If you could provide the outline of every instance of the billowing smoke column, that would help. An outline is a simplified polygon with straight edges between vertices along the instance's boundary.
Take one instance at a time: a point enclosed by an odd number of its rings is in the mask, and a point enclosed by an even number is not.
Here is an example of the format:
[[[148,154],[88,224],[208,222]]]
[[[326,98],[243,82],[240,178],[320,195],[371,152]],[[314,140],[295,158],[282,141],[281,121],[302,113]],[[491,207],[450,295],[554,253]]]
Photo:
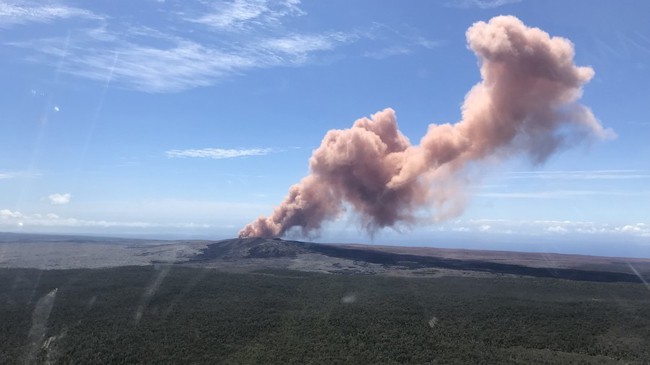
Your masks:
[[[424,208],[435,208],[438,219],[458,214],[462,211],[464,173],[470,166],[502,159],[515,154],[525,154],[535,163],[543,163],[553,152],[588,137],[606,138],[614,133],[602,127],[588,108],[578,103],[584,85],[593,77],[594,71],[589,67],[578,67],[573,63],[574,51],[570,40],[551,36],[539,29],[527,27],[514,16],[498,16],[486,22],[474,23],[466,33],[469,48],[478,56],[482,80],[469,91],[462,107],[462,120],[455,124],[430,125],[419,145],[414,145],[398,130],[394,110],[386,109],[366,118],[358,119],[350,129],[329,131],[310,159],[310,174],[291,187],[288,195],[269,217],[261,217],[240,230],[239,237],[263,237],[280,236],[295,227],[304,235],[318,230],[323,222],[337,217],[347,204],[357,212],[365,229],[372,232],[379,228],[400,224],[413,225],[419,219],[416,213]]]

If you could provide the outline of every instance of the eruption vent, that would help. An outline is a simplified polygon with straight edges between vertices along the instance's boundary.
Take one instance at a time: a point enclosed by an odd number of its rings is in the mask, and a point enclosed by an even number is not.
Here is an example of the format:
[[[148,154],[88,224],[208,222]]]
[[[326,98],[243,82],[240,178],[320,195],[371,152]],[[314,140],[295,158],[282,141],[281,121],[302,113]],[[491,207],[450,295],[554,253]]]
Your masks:
[[[469,91],[462,106],[462,120],[455,124],[431,124],[418,145],[413,145],[398,129],[394,110],[386,109],[366,118],[358,119],[350,129],[329,131],[310,159],[310,174],[291,187],[287,196],[270,217],[261,217],[240,230],[240,237],[262,237],[281,236],[295,226],[305,235],[318,230],[323,222],[334,218],[342,212],[346,203],[357,212],[365,229],[372,232],[380,228],[400,224],[415,224],[418,220],[417,212],[423,208],[435,208],[437,219],[461,214],[463,198],[463,173],[470,165],[503,159],[516,154],[526,154],[533,163],[542,163],[554,152],[589,137],[606,138],[615,134],[603,128],[588,108],[578,103],[584,85],[593,77],[594,71],[589,67],[578,67],[573,63],[574,51],[572,43],[567,39],[551,36],[537,28],[528,28],[514,16],[498,16],[486,22],[477,22],[466,31],[468,46],[478,56],[482,80]]]

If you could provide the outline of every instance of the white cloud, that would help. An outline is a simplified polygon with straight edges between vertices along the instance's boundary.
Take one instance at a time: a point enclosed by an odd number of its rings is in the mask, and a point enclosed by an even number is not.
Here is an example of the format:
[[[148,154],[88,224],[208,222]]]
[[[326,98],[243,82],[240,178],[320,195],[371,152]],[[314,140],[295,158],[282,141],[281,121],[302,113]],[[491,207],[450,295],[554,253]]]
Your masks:
[[[187,223],[156,223],[137,221],[126,221],[94,220],[80,219],[69,217],[62,217],[53,213],[45,214],[36,213],[34,214],[25,214],[15,211],[4,209],[0,211],[0,227],[21,227],[25,228],[34,227],[42,227],[95,228],[162,228],[166,227],[173,228],[208,228],[213,227],[209,224]]]
[[[446,43],[445,41],[437,40],[432,40],[421,37],[419,37],[415,40],[415,44],[428,49],[434,49],[442,46]]]
[[[120,83],[138,90],[150,92],[170,92],[211,85],[218,79],[242,69],[253,67],[255,61],[243,56],[215,50],[190,41],[182,41],[168,48],[158,48],[129,44],[113,53],[102,53],[76,59],[69,62],[76,64],[65,72],[101,81],[107,80],[107,70],[111,70],[113,82]],[[73,67],[78,67],[76,72]]]
[[[383,59],[395,56],[402,55],[406,55],[411,53],[412,51],[408,48],[401,46],[393,46],[386,48],[375,51],[366,51],[363,56],[378,59]]]
[[[31,61],[56,63],[65,56],[65,62],[61,63],[60,71],[66,73],[103,82],[110,78],[112,84],[147,92],[159,93],[176,92],[192,88],[212,85],[228,77],[256,68],[266,68],[307,63],[313,53],[333,50],[341,44],[353,41],[355,37],[338,33],[312,34],[288,34],[277,37],[262,37],[254,36],[235,43],[202,43],[157,32],[140,27],[130,27],[127,34],[109,33],[104,30],[89,31],[74,39],[53,38],[5,43],[12,46],[33,50],[38,55],[30,57]],[[153,37],[157,38],[156,47],[149,42],[145,45],[142,38]]]
[[[640,237],[650,237],[650,226],[644,223],[624,224],[619,225],[586,221],[554,220],[515,220],[493,219],[477,219],[464,222],[453,223],[455,224],[470,227],[470,231],[477,231],[484,232],[488,230],[481,229],[486,226],[490,226],[490,232],[499,233],[508,233],[516,232],[522,234],[532,235],[547,234],[599,234],[618,235],[622,234]]]
[[[157,47],[133,43],[117,38],[96,39],[94,34],[89,32],[86,38],[82,37],[67,42],[59,38],[48,38],[23,42],[12,42],[7,44],[17,47],[33,49],[42,56],[31,60],[38,62],[52,62],[65,56],[65,60],[60,67],[61,72],[102,82],[110,79],[112,84],[147,92],[174,92],[213,84],[220,79],[249,68],[266,66],[261,59],[205,46],[188,40],[169,40]]]
[[[362,56],[381,60],[391,57],[409,55],[423,49],[432,50],[440,47],[448,43],[443,40],[434,40],[426,38],[419,34],[414,34],[412,29],[399,29],[385,25],[381,23],[375,23],[367,30],[363,31],[359,31],[357,36],[369,39],[380,43],[379,46],[373,44],[373,48],[365,51]]]
[[[15,24],[22,24],[34,22],[46,23],[58,19],[78,18],[95,19],[101,19],[101,17],[89,11],[83,9],[61,5],[55,3],[45,4],[40,4],[28,1],[4,1],[0,3],[0,27]]]
[[[40,176],[40,173],[36,172],[24,171],[8,171],[4,170],[6,171],[0,171],[0,180],[12,179],[17,178],[32,178]]]
[[[212,13],[204,15],[193,21],[219,28],[224,28],[240,26],[245,23],[260,17],[264,13],[268,10],[264,1],[253,1],[235,0],[220,11],[216,11]]]
[[[554,226],[550,226],[545,229],[549,232],[558,233],[566,233],[567,231],[567,229],[565,227],[556,225]]]
[[[23,231],[72,232],[103,232],[126,233],[130,227],[141,232],[160,233],[164,231],[197,230],[206,229],[227,231],[231,235],[236,235],[238,229],[261,212],[273,210],[273,204],[219,201],[166,199],[120,200],[109,199],[103,201],[79,202],[74,205],[74,209],[68,211],[70,215],[33,211],[13,211],[9,209],[0,209],[0,231],[15,229],[21,226]],[[57,229],[46,230],[50,227]]]
[[[451,230],[455,232],[468,232],[473,231],[470,228],[462,226],[458,227],[452,227]]]
[[[299,8],[300,0],[234,0],[229,2],[217,2],[211,5],[207,12],[195,17],[190,17],[185,20],[199,23],[222,30],[232,31],[236,31],[248,28],[252,26],[269,25],[278,25],[282,17],[291,15],[296,16],[306,14]]]
[[[624,225],[625,226],[619,228],[621,232],[632,233],[650,233],[650,229],[646,224],[642,223],[638,223],[634,224]]]
[[[66,35],[53,31],[49,37],[26,39],[20,36],[3,44],[27,50],[23,58],[29,62],[53,65],[59,72],[105,83],[109,79],[112,86],[154,93],[177,92],[193,88],[210,86],[250,70],[287,66],[305,65],[314,60],[316,55],[326,52],[333,52],[342,46],[364,39],[376,41],[377,50],[365,52],[366,57],[382,58],[411,53],[416,47],[430,49],[440,46],[441,42],[428,40],[418,35],[404,35],[397,31],[382,27],[364,32],[360,30],[304,32],[289,28],[286,20],[291,17],[305,15],[298,0],[235,0],[211,2],[204,1],[183,3],[177,11],[169,13],[154,25],[146,19],[128,20],[133,18],[114,16],[100,16],[88,10],[50,3],[46,6],[30,2],[2,3],[0,10],[0,26],[9,19],[44,23],[73,17],[91,19],[80,28],[70,27]],[[199,23],[207,27],[187,27],[188,22]]]
[[[289,29],[282,23],[286,17],[306,14],[300,9],[298,0],[236,0],[232,1],[184,3],[180,11],[170,14],[154,26],[145,19],[129,20],[120,16],[100,17],[87,10],[56,5],[42,6],[8,3],[0,11],[0,26],[3,19],[13,18],[15,13],[32,14],[32,21],[46,21],[70,17],[82,17],[94,20],[80,28],[71,27],[65,35],[53,31],[50,37],[28,39],[18,37],[3,44],[29,51],[22,57],[29,62],[51,64],[59,72],[103,82],[110,79],[111,85],[153,93],[177,92],[197,87],[209,86],[252,69],[306,64],[318,52],[333,52],[339,46],[358,40],[359,36],[353,31],[304,33]],[[186,26],[188,21],[209,25],[200,32]]]
[[[48,198],[51,204],[56,205],[64,205],[68,204],[71,200],[71,196],[72,197],[70,193],[62,193],[64,194],[59,193],[55,193],[48,196]]]
[[[19,219],[23,217],[23,215],[19,212],[15,212],[7,209],[3,209],[1,210],[0,211],[0,219]]]
[[[650,122],[636,121],[628,121],[627,124],[639,126],[650,126]]]
[[[494,198],[528,199],[558,199],[589,196],[625,196],[629,197],[638,196],[649,195],[650,191],[629,191],[607,190],[550,190],[548,191],[518,192],[490,192],[476,193],[475,195],[479,197]]]
[[[625,189],[605,184],[603,182],[618,181],[638,184],[650,178],[650,170],[627,169],[622,170],[565,170],[543,171],[529,171],[507,172],[503,178],[509,180],[504,184],[487,185],[481,186],[479,191],[475,194],[477,197],[507,199],[576,199],[594,197],[650,197],[650,190],[637,187]]]
[[[484,232],[489,231],[492,227],[491,225],[487,224],[483,224],[481,225],[480,225],[478,229],[482,232]]]
[[[567,171],[529,171],[511,172],[507,174],[507,179],[544,179],[567,180],[616,180],[639,179],[646,179],[650,178],[650,171],[640,170],[569,170]]]
[[[268,50],[274,54],[285,54],[303,60],[310,52],[330,50],[334,48],[337,43],[345,43],[351,38],[341,33],[331,33],[329,34],[293,34],[278,38],[271,38],[267,39],[262,42],[262,47]]]
[[[510,4],[521,2],[523,0],[451,0],[447,2],[447,6],[462,8],[471,8],[490,9],[499,7]]]
[[[272,152],[272,149],[268,148],[237,149],[236,149],[204,148],[206,149],[169,150],[164,153],[170,158],[185,158],[189,157],[194,158],[200,158],[223,159],[247,156],[259,156],[268,154]]]

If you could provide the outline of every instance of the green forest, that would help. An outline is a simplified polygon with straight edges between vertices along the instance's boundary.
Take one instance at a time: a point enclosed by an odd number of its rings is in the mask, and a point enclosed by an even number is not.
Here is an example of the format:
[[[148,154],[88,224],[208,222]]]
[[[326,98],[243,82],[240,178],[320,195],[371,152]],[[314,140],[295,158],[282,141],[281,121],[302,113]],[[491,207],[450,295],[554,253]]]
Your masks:
[[[650,360],[650,292],[645,285],[632,283],[596,283],[543,278],[487,278],[453,277],[429,278],[321,274],[282,270],[272,270],[244,273],[228,273],[202,268],[157,265],[153,266],[84,270],[64,270],[0,269],[0,364],[48,363],[53,364],[344,364],[348,363],[387,364],[532,364],[647,364]]]

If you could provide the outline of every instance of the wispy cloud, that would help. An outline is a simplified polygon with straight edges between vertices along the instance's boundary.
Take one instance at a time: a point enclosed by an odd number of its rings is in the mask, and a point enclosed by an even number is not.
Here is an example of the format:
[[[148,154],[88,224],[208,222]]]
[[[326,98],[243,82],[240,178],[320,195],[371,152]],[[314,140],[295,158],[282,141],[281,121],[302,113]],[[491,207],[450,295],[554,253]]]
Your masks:
[[[2,1],[0,4],[0,27],[18,24],[23,24],[35,22],[44,23],[50,22],[59,19],[79,18],[94,19],[101,19],[102,17],[90,11],[74,7],[54,3],[46,4],[39,4],[38,2],[24,1]]]
[[[81,219],[69,217],[63,217],[52,213],[42,214],[38,213],[32,214],[24,214],[20,212],[3,209],[0,212],[0,227],[19,227],[23,228],[36,227],[62,227],[73,228],[77,227],[84,228],[183,228],[211,228],[210,224],[184,223],[157,223],[137,221],[125,221],[95,220]]]
[[[245,23],[249,25],[233,38],[228,30],[210,26],[203,34],[192,34],[178,30],[186,19],[173,19],[167,28],[154,28],[145,24],[118,22],[110,18],[103,19],[90,28],[77,29],[69,35],[5,42],[7,45],[27,50],[26,60],[33,62],[56,64],[61,72],[104,82],[110,76],[112,85],[154,93],[177,92],[192,88],[208,86],[251,69],[305,64],[318,52],[333,51],[341,45],[358,40],[355,35],[339,32],[303,33],[292,31],[280,26],[280,20],[284,15],[298,13],[298,1],[237,1],[230,3],[227,13],[221,12],[219,24],[228,29],[230,23]],[[277,21],[278,27],[272,33],[257,30],[260,22],[267,24]]]
[[[358,36],[364,37],[377,43],[370,49],[364,51],[362,55],[365,57],[381,60],[391,57],[409,55],[415,53],[419,50],[432,50],[444,46],[447,42],[443,40],[435,39],[428,39],[412,29],[408,27],[398,29],[381,23],[373,23],[368,30],[359,32]]]
[[[490,9],[499,7],[510,4],[521,2],[523,0],[449,0],[446,4],[447,6],[461,8],[471,8]]]
[[[645,236],[650,236],[650,226],[644,223],[638,223],[634,224],[631,224],[625,225],[621,227],[616,228],[622,232],[629,233],[639,233]]]
[[[446,41],[438,40],[432,40],[421,37],[417,37],[414,41],[414,44],[418,45],[427,49],[434,49],[442,46],[446,44]]]
[[[630,121],[626,124],[637,126],[644,126],[642,127],[650,126],[650,122],[636,121]]]
[[[230,53],[206,47],[190,41],[182,41],[167,48],[158,48],[133,44],[126,44],[113,52],[105,51],[96,52],[92,50],[89,54],[79,49],[78,57],[69,57],[64,72],[101,81],[105,80],[107,70],[113,69],[112,77],[113,82],[146,92],[174,92],[196,87],[211,85],[217,80],[243,69],[255,66],[255,61],[244,56]]]
[[[487,232],[503,234],[512,234],[545,235],[590,234],[621,235],[643,237],[650,237],[650,225],[640,222],[624,224],[615,224],[586,221],[556,220],[517,220],[495,219],[477,219],[473,220],[463,221],[458,220],[447,225],[443,225],[441,230],[445,230],[459,232]]]
[[[16,174],[12,172],[0,172],[0,180],[7,179],[11,179],[16,177]]]
[[[236,228],[261,211],[272,209],[271,203],[261,203],[258,198],[255,203],[201,200],[165,199],[120,200],[108,199],[76,204],[74,210],[70,211],[71,216],[40,211],[19,211],[0,207],[0,232],[4,229],[23,229],[28,231],[30,227],[113,228],[115,232],[125,232],[119,228],[141,228],[150,232],[160,233],[160,229],[171,228],[187,229],[202,228],[221,228],[229,224],[234,224]],[[232,230],[232,235],[237,232]]]
[[[235,0],[228,2],[218,2],[208,5],[208,10],[199,15],[186,17],[186,20],[206,25],[220,30],[233,31],[240,31],[255,26],[274,25],[278,25],[282,17],[303,15],[306,13],[299,8],[300,0]]]
[[[559,199],[575,197],[604,196],[626,196],[628,197],[646,195],[650,195],[650,190],[640,191],[605,190],[549,190],[547,191],[512,192],[481,192],[474,194],[479,197],[496,198],[529,199]]]
[[[69,203],[70,203],[72,196],[70,193],[56,193],[48,196],[48,198],[51,204],[56,205],[65,205]]]
[[[365,56],[379,59],[413,52],[418,49],[431,49],[440,46],[443,42],[428,39],[412,31],[398,31],[379,24],[364,30],[358,29],[305,31],[291,27],[290,18],[307,15],[298,0],[233,0],[212,2],[205,1],[180,3],[156,22],[143,18],[134,19],[130,14],[120,14],[120,9],[113,9],[109,15],[99,15],[89,10],[53,3],[38,5],[34,2],[0,2],[0,23],[39,22],[42,30],[33,34],[52,34],[51,36],[36,38],[25,36],[11,38],[3,44],[26,51],[22,56],[27,62],[51,64],[59,72],[105,83],[110,78],[112,87],[132,89],[153,93],[179,92],[189,89],[214,85],[252,70],[289,66],[305,66],[339,50],[344,46],[364,40],[372,43],[372,49],[365,52]],[[55,21],[66,21],[66,34],[61,34],[61,29],[47,25]],[[70,23],[70,18],[83,18],[90,21]],[[355,50],[364,56],[364,47]]]
[[[282,37],[265,39],[261,43],[261,48],[269,52],[270,55],[274,55],[271,59],[276,59],[279,55],[285,62],[294,63],[303,63],[311,52],[332,50],[338,45],[354,40],[355,36],[336,32],[332,33],[316,34],[290,34]]]
[[[0,171],[0,180],[4,180],[18,178],[32,178],[40,176],[40,173],[27,171],[8,171],[4,170],[6,171]]]
[[[272,152],[273,150],[269,148],[236,149],[205,148],[205,149],[170,150],[165,152],[166,156],[170,158],[200,158],[223,159],[234,158],[246,156],[257,156],[266,155]]]
[[[406,55],[411,53],[412,51],[411,49],[401,46],[392,46],[390,47],[373,51],[366,51],[363,56],[378,59],[384,59],[390,57],[401,55]]]
[[[0,219],[6,220],[11,219],[19,219],[23,217],[22,213],[13,211],[7,209],[4,209],[0,210]]]
[[[507,179],[543,179],[566,180],[613,180],[642,179],[646,179],[650,178],[650,171],[642,170],[570,170],[568,171],[531,171],[511,172],[507,174]]]

